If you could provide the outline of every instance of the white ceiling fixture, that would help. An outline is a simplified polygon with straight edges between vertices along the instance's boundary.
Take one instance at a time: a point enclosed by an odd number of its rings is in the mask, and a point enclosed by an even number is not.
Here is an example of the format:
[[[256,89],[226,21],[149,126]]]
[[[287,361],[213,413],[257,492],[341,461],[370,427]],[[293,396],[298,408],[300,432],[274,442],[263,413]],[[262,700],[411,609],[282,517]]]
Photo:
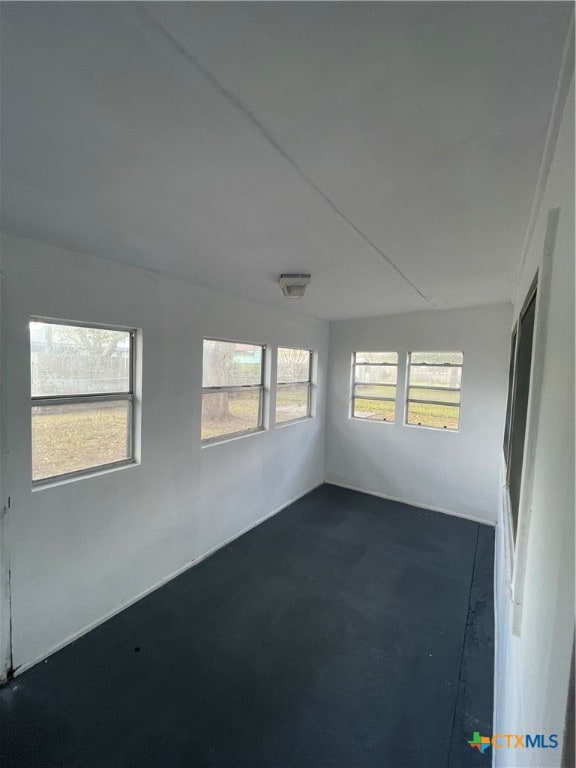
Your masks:
[[[310,284],[311,278],[310,274],[282,274],[278,282],[283,294],[287,298],[298,299],[302,298],[308,285]]]

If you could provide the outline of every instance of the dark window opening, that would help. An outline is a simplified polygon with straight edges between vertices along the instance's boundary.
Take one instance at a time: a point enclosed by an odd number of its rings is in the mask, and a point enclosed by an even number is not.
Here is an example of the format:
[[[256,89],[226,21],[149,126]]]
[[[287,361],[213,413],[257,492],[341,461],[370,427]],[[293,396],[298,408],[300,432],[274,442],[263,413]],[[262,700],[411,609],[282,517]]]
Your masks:
[[[510,499],[514,536],[516,536],[518,521],[526,429],[529,397],[536,301],[536,286],[534,285],[529,294],[520,317],[518,329],[517,347],[513,393],[511,408],[511,420],[509,436],[508,484]]]
[[[504,441],[503,445],[506,464],[509,465],[510,430],[511,426],[511,412],[513,396],[515,364],[517,335],[517,327],[515,327],[512,334],[509,371],[506,417],[505,426]]]

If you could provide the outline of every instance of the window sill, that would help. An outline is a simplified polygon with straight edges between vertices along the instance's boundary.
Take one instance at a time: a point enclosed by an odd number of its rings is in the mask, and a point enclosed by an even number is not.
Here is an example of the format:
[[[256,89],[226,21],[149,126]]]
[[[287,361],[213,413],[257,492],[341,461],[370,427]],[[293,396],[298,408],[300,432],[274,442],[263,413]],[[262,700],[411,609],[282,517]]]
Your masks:
[[[444,428],[425,425],[411,424],[406,423],[403,425],[412,429],[421,429],[450,434],[459,434],[460,430],[458,427],[458,429]]]
[[[211,438],[201,441],[201,449],[209,448],[213,446],[236,441],[243,438],[264,433],[268,431],[266,428],[262,427],[261,428],[219,437]]]
[[[355,416],[349,416],[349,419],[356,422],[363,423],[380,424],[393,425],[397,422],[395,421],[379,419],[373,419],[363,418]]]
[[[107,465],[102,465],[89,469],[34,481],[31,489],[33,493],[50,488],[61,486],[89,478],[105,475],[132,467],[140,466],[140,462],[134,459],[128,460]]]
[[[313,421],[315,417],[308,415],[309,416],[302,417],[295,419],[288,420],[283,422],[275,423],[274,428],[281,428],[292,425],[306,422]]]

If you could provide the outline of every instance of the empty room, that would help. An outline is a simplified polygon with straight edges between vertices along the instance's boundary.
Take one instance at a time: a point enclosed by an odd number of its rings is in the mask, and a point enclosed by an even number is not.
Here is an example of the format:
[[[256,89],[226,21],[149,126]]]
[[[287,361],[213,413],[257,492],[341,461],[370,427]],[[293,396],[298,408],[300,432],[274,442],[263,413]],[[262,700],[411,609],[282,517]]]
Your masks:
[[[574,6],[569,2],[15,2],[0,1],[1,213],[0,294],[0,765],[9,768],[482,768],[574,768],[575,517]]]

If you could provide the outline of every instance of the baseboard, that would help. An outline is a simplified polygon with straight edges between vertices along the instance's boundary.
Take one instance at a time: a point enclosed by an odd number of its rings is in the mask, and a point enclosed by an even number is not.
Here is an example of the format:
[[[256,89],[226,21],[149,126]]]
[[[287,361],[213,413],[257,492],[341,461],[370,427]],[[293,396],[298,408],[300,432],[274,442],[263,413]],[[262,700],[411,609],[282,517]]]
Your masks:
[[[397,502],[429,511],[439,512],[448,515],[465,519],[492,527],[496,527],[496,522],[489,522],[474,516],[445,509],[444,508],[426,505],[410,500],[392,496],[383,493],[377,492],[331,480],[326,480],[325,483],[347,489],[367,494],[388,500]]]
[[[156,583],[111,611],[104,616],[72,634],[36,659],[21,665],[13,670],[11,677],[16,677],[83,636],[163,586],[205,560],[219,550],[283,510],[320,486],[323,482],[311,487],[287,501],[271,512],[262,517],[195,558],[191,561]]]

